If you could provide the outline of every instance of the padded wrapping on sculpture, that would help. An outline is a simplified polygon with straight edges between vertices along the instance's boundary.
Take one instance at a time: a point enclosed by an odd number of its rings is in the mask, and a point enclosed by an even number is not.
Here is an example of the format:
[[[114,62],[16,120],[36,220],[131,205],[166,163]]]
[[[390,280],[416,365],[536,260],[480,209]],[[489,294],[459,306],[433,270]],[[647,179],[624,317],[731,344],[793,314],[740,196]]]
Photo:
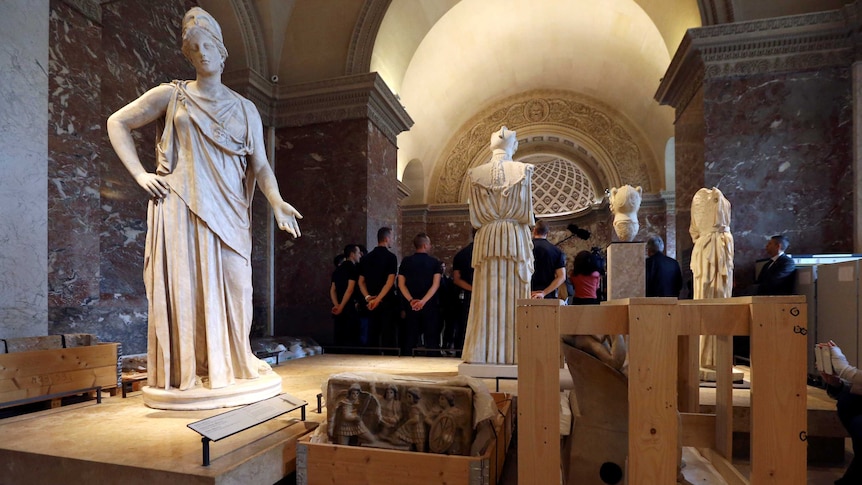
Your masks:
[[[583,485],[603,485],[609,482],[601,480],[600,473],[603,464],[612,463],[624,471],[628,445],[628,399],[627,378],[621,373],[587,353],[563,343],[566,361],[573,380],[574,389],[570,394],[573,425],[571,435],[565,438],[562,450],[562,461],[565,483]]]

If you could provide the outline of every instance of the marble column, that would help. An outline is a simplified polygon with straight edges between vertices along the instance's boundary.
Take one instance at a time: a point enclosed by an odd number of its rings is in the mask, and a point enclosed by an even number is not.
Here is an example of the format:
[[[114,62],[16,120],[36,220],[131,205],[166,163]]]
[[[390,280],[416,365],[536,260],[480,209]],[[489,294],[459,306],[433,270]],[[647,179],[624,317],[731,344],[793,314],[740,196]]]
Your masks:
[[[853,153],[854,193],[853,204],[854,236],[853,253],[862,253],[862,61],[857,60],[852,66],[853,123]]]
[[[0,163],[3,167],[3,174],[0,178],[0,238],[3,247],[0,262],[0,339],[46,335],[48,330],[47,257],[47,233],[48,141],[47,137],[48,115],[48,58],[49,0],[35,0],[31,2],[7,2],[0,17],[0,95],[0,130],[3,134],[0,151]]]
[[[397,180],[396,135],[412,126],[412,121],[376,72],[320,82],[279,88],[272,116],[276,130],[275,153],[275,171],[283,196],[304,215],[300,223],[303,237],[294,240],[280,231],[274,235],[274,321],[276,335],[307,335],[322,343],[330,343],[332,339],[329,288],[334,256],[348,243],[365,244],[369,250],[376,246],[376,232],[382,226],[395,228],[395,243],[392,250],[397,253],[402,239],[413,235],[401,234],[398,202],[404,197]]]
[[[790,253],[852,252],[854,245],[853,130],[851,66],[855,55],[850,33],[857,31],[860,23],[855,4],[838,10],[692,29],[685,36],[657,92],[656,99],[676,108],[677,204],[678,251],[687,249],[683,231],[689,224],[690,189],[718,186],[734,206],[735,276],[737,289],[752,284],[755,260],[764,256],[765,237],[782,232],[791,238]]]

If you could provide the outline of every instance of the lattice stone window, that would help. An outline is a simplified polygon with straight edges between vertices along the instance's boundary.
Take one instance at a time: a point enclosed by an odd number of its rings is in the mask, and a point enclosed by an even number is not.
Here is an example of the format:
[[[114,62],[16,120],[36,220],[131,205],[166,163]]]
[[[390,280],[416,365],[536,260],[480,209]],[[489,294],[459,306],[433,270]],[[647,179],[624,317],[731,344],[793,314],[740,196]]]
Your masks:
[[[571,161],[554,156],[542,155],[533,155],[519,160],[535,165],[532,183],[534,209],[536,216],[550,216],[570,214],[588,207],[594,203],[596,191],[589,179],[580,167]]]

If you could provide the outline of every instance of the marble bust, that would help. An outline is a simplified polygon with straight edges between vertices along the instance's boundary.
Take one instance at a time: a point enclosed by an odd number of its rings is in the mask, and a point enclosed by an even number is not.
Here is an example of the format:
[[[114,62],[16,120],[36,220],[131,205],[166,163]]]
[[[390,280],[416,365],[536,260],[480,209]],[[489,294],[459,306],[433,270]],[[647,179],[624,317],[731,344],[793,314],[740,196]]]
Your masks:
[[[625,186],[611,188],[609,194],[610,210],[614,215],[613,226],[620,241],[627,242],[633,241],[637,234],[639,229],[639,224],[637,215],[642,199],[642,186],[634,187],[630,185],[623,185]]]

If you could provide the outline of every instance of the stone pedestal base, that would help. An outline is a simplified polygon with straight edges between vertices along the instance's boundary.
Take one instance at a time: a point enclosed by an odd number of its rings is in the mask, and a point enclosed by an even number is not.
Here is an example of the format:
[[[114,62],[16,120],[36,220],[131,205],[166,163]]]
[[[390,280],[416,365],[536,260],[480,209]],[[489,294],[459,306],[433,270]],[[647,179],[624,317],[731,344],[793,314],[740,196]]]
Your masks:
[[[611,244],[607,250],[607,259],[608,299],[613,300],[645,296],[645,242],[617,242]]]
[[[273,372],[262,375],[256,379],[237,379],[234,385],[218,389],[213,389],[201,387],[183,391],[174,388],[168,390],[146,386],[142,388],[144,403],[150,408],[169,410],[201,410],[250,404],[280,394],[282,389],[282,378],[277,374]]]

